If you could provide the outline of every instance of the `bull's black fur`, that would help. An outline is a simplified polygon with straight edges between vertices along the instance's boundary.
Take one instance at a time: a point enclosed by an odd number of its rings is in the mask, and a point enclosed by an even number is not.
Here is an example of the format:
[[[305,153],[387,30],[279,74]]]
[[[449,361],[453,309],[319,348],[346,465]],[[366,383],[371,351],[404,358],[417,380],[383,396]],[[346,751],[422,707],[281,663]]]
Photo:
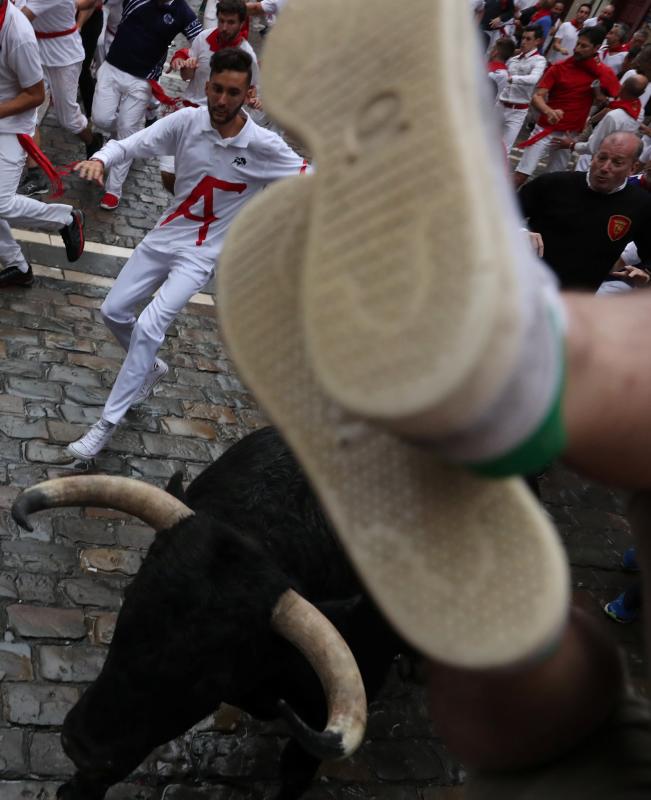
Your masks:
[[[244,438],[196,478],[184,493],[180,482],[171,482],[171,491],[196,512],[194,516],[158,533],[139,572],[127,589],[109,653],[101,674],[65,719],[63,745],[80,771],[59,793],[65,800],[101,800],[108,786],[125,777],[154,747],[177,736],[209,714],[221,701],[236,705],[262,720],[278,716],[278,700],[285,699],[308,724],[322,728],[326,718],[325,702],[317,678],[303,657],[270,629],[270,613],[282,593],[291,587],[320,608],[341,631],[357,659],[370,698],[378,690],[401,644],[363,593],[295,459],[274,429],[266,428]],[[310,782],[319,762],[290,741],[283,756],[280,799],[299,798]]]

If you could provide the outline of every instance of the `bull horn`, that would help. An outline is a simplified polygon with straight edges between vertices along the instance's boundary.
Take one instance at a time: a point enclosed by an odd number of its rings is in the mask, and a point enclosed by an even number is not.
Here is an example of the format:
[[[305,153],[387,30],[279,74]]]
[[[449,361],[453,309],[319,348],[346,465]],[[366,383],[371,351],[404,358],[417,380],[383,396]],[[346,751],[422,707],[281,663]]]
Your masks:
[[[122,511],[140,519],[157,531],[168,528],[182,519],[192,515],[193,511],[176,498],[159,488],[137,480],[123,477],[91,475],[60,478],[42,482],[24,491],[12,504],[12,515],[17,524],[29,531],[33,530],[28,518],[31,513],[49,508],[92,505]]]
[[[328,706],[328,721],[324,731],[318,732],[306,725],[284,701],[280,700],[280,709],[297,741],[309,752],[320,759],[335,759],[348,757],[358,748],[364,737],[367,714],[366,694],[361,676],[354,657],[343,638],[329,620],[309,602],[290,589],[283,593],[277,603],[272,614],[271,625],[275,632],[292,643],[307,659],[315,671],[323,687]]]

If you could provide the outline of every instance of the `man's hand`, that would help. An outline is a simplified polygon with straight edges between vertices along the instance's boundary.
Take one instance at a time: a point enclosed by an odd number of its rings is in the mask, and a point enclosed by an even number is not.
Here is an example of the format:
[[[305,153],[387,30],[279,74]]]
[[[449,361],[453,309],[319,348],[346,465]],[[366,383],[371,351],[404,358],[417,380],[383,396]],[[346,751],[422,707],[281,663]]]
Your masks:
[[[550,144],[552,149],[570,149],[574,146],[574,141],[571,136],[565,135],[560,136],[552,138]]]
[[[502,21],[500,17],[497,17],[490,21],[489,26],[491,29],[495,29],[499,28],[502,24]]]
[[[541,234],[534,232],[529,232],[529,240],[533,250],[540,259],[544,256],[544,243]]]
[[[564,115],[564,111],[561,109],[550,109],[546,114],[549,121],[552,125],[556,125],[563,119]]]
[[[103,162],[97,159],[93,159],[79,162],[73,169],[73,171],[78,173],[81,178],[98,183],[100,186],[104,186],[104,166]]]
[[[651,279],[651,275],[647,270],[634,266],[626,265],[610,272],[609,274],[609,278],[628,280],[636,289],[647,285]]]

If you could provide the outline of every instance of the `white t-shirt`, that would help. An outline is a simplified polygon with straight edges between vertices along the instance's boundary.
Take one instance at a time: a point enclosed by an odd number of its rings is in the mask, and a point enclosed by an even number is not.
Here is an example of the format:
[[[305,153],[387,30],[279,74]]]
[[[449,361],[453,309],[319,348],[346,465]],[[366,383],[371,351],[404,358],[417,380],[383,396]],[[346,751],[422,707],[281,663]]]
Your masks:
[[[566,59],[572,55],[578,39],[579,32],[572,22],[568,21],[561,24],[554,36],[552,41],[552,45],[547,53],[548,60],[552,65]],[[566,55],[553,49],[553,41],[560,40],[561,47],[567,51]]]
[[[265,13],[268,26],[273,26],[275,23],[278,15],[286,5],[287,0],[261,0],[261,4],[262,8]]]
[[[638,119],[639,123],[643,121],[645,114],[645,108],[651,97],[651,81],[650,81],[639,99],[641,103],[641,109]],[[627,79],[638,75],[637,69],[630,69],[624,74],[619,82],[623,85]]]
[[[171,155],[176,159],[176,178],[173,202],[144,240],[153,248],[168,251],[172,248],[187,254],[189,262],[208,272],[212,270],[221,251],[227,231],[238,212],[254,194],[275,180],[308,171],[306,162],[291,149],[280,136],[257,125],[247,116],[245,125],[235,137],[224,139],[212,128],[207,108],[185,108],[122,140],[111,140],[93,156],[108,166],[127,159]]]
[[[607,42],[598,50],[598,56],[603,63],[614,71],[616,75],[619,73],[628,54],[627,51],[623,51],[614,53],[609,53]]]
[[[32,25],[22,12],[8,0],[5,21],[0,34],[0,102],[14,99],[22,90],[37,84],[43,77],[40,53]],[[36,108],[0,120],[0,133],[27,134],[32,135],[35,129],[36,117]]]
[[[33,26],[36,33],[42,32],[46,33],[66,31],[76,26],[76,8],[74,0],[27,0],[24,4],[35,16]],[[41,55],[43,66],[59,67],[83,61],[85,55],[79,31],[73,33],[48,39],[38,39]]]
[[[202,106],[206,106],[206,98],[205,85],[210,73],[210,62],[213,52],[206,40],[217,28],[212,28],[201,32],[193,41],[189,52],[190,58],[196,58],[198,62],[197,68],[184,93],[183,98]],[[252,86],[259,86],[259,71],[257,58],[253,49],[246,39],[243,39],[237,47],[251,56],[252,60]]]

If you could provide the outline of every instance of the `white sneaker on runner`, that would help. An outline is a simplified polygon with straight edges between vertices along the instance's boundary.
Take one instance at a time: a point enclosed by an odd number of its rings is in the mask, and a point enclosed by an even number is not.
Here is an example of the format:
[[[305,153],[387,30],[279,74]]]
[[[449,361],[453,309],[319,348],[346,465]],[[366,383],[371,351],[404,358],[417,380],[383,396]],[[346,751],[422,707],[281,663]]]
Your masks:
[[[98,422],[93,425],[85,435],[76,441],[69,444],[66,451],[78,459],[85,461],[90,461],[100,453],[108,443],[112,437],[117,426],[101,418]]]
[[[147,401],[153,395],[155,387],[162,381],[169,371],[169,366],[161,359],[157,358],[153,367],[146,377],[132,406],[138,405]]]

